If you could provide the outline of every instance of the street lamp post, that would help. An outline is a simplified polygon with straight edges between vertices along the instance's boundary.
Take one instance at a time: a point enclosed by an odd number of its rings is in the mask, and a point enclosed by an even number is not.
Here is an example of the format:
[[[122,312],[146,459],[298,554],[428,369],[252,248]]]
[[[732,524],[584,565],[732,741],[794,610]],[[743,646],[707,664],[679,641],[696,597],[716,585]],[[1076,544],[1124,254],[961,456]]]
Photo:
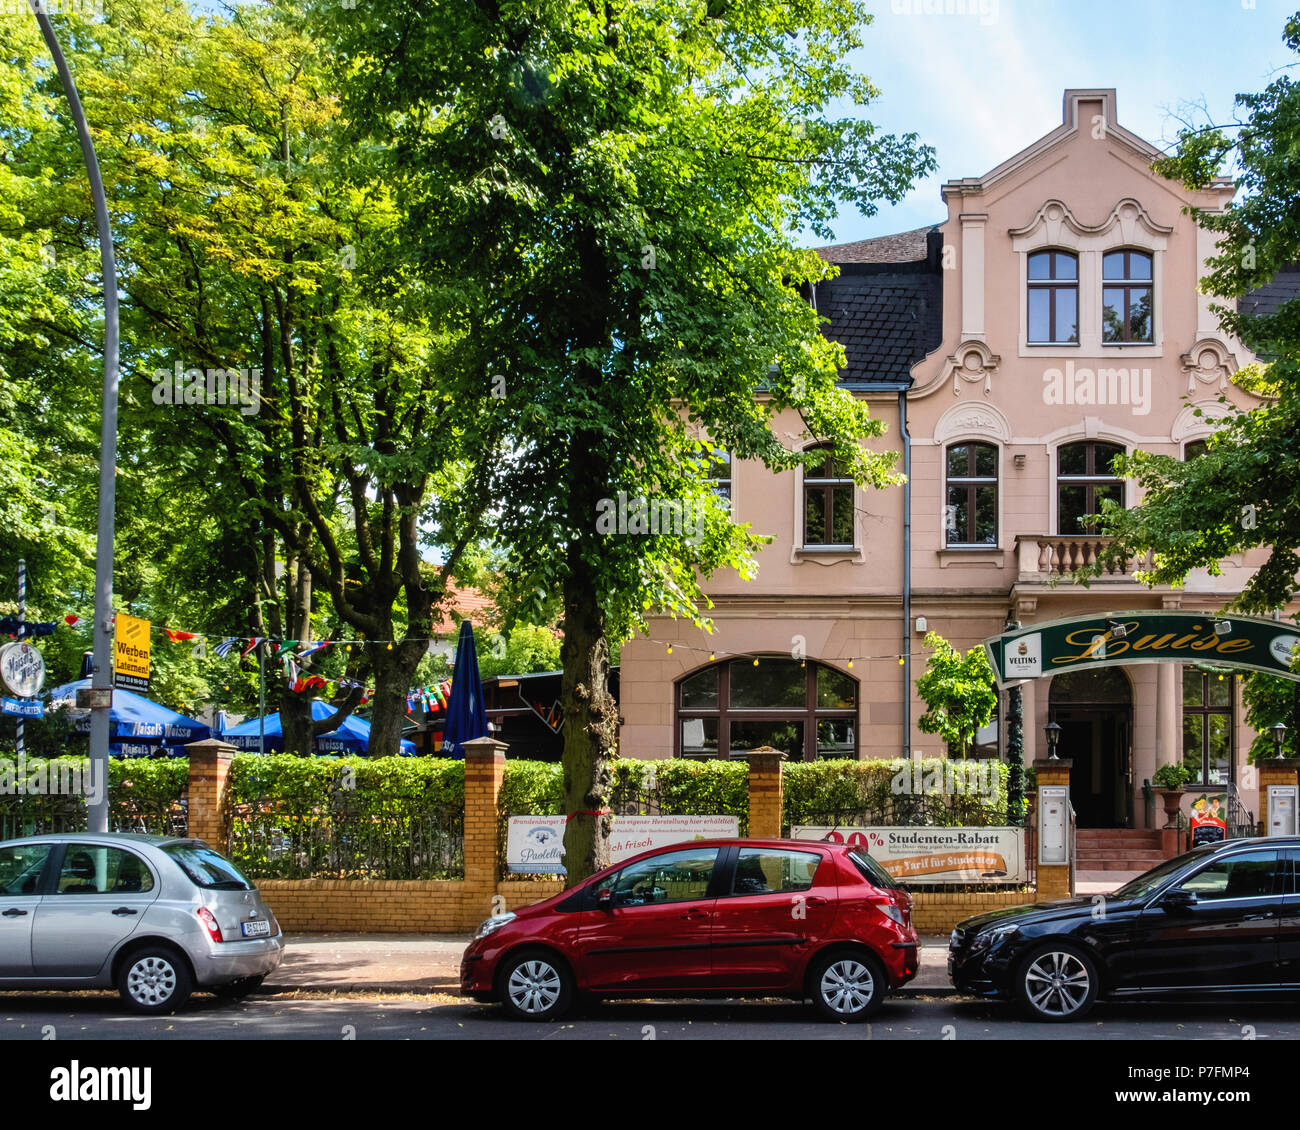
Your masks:
[[[1062,727],[1054,721],[1050,721],[1045,727],[1045,732],[1046,740],[1049,751],[1049,760],[1059,760],[1056,750]]]
[[[113,577],[118,396],[119,328],[117,283],[114,250],[107,203],[94,146],[76,86],[41,0],[29,0],[62,82],[85,162],[95,211],[101,257],[105,313],[105,340],[94,611],[92,688],[106,691],[111,686]],[[107,782],[110,715],[106,693],[92,696],[90,743],[91,778]],[[98,802],[88,804],[88,829],[92,832],[107,832],[109,804],[106,788]]]
[[[1287,726],[1279,720],[1270,729],[1275,751],[1275,757],[1280,759],[1284,756],[1282,750],[1287,730]]]

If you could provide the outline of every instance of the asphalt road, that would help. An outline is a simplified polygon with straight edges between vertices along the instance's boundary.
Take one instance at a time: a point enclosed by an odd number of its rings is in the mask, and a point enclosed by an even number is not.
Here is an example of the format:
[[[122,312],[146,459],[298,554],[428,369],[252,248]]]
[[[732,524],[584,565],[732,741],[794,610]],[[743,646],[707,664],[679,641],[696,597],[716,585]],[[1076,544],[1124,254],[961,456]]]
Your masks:
[[[1053,1041],[1138,1039],[1171,1043],[1192,1040],[1300,1040],[1300,1017],[1294,1003],[1129,1004],[1101,1005],[1082,1023],[1067,1025],[1035,1024],[1020,1020],[1011,1008],[960,998],[920,998],[888,1002],[869,1024],[839,1025],[817,1021],[810,1008],[787,1002],[613,1002],[595,1006],[557,1023],[533,1024],[509,1021],[497,1008],[453,1000],[346,997],[299,999],[266,996],[232,1004],[197,995],[178,1015],[155,1018],[124,1015],[115,995],[0,994],[0,1040],[279,1040],[600,1040],[625,1042],[647,1040],[1016,1040]]]

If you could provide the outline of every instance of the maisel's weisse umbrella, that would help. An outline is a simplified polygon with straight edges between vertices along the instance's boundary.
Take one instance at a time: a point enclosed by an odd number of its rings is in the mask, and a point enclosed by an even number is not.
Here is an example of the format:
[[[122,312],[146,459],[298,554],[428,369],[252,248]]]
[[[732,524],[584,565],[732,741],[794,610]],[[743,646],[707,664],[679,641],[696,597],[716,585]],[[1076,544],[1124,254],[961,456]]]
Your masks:
[[[442,749],[444,756],[455,758],[464,758],[463,742],[489,736],[472,625],[466,619],[461,624],[455,660]]]
[[[183,756],[185,743],[208,739],[212,733],[207,725],[129,691],[118,689],[113,692],[113,703],[110,715],[110,751],[113,756],[152,756],[156,755]],[[56,687],[51,693],[51,710],[69,709],[75,720],[75,733],[85,734],[90,732],[89,712],[75,708],[76,690],[91,687],[91,679],[83,679]]]
[[[313,753],[320,755],[345,754],[369,754],[371,728],[369,721],[350,715],[341,722],[336,730],[316,736],[313,745]],[[223,729],[220,738],[244,752],[257,752],[259,745],[259,719],[253,718],[236,726]],[[280,714],[276,712],[265,717],[263,730],[266,752],[281,752],[284,748],[284,737]],[[314,721],[321,721],[334,713],[334,707],[319,699],[311,701],[311,716]],[[401,755],[415,755],[416,750],[413,742],[402,740]]]

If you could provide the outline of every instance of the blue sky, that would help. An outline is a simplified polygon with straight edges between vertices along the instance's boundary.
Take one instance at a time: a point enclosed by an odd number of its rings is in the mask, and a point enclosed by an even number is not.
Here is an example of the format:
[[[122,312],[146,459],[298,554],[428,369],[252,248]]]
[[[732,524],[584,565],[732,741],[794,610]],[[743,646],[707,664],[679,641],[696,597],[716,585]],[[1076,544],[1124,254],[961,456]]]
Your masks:
[[[846,208],[835,225],[837,243],[919,227],[947,217],[938,187],[949,179],[981,175],[1060,124],[1063,89],[1071,87],[1115,87],[1120,124],[1159,146],[1174,139],[1179,124],[1172,116],[1203,102],[1216,122],[1230,121],[1235,93],[1258,91],[1299,58],[1282,43],[1282,28],[1288,16],[1300,8],[1300,0],[965,0],[966,10],[979,9],[988,15],[943,14],[945,0],[870,0],[874,21],[864,32],[864,45],[852,61],[882,92],[865,115],[888,133],[916,132],[937,150],[939,173],[919,184],[897,207],[884,204],[871,219]]]

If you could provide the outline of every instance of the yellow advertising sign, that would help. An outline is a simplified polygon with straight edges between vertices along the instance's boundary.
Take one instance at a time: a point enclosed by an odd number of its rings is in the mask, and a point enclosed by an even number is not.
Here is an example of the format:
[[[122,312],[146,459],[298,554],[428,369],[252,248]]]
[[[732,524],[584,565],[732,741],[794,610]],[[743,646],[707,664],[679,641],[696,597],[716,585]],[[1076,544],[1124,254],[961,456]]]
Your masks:
[[[149,688],[150,672],[150,622],[145,620],[118,613],[116,617],[116,626],[114,644],[114,685],[124,689],[147,692]]]

